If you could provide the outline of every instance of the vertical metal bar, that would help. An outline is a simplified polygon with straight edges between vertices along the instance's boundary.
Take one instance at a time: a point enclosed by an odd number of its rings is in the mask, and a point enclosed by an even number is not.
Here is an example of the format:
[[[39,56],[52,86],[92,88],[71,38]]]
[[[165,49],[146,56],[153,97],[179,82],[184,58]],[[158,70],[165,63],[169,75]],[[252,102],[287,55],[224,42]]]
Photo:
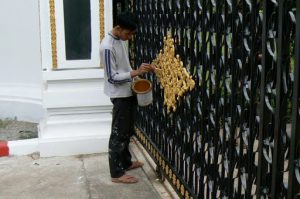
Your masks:
[[[226,175],[228,171],[227,164],[228,160],[228,156],[227,151],[228,153],[227,142],[227,133],[226,126],[228,122],[228,119],[230,107],[228,106],[229,96],[229,91],[226,85],[227,83],[226,81],[228,80],[229,76],[228,72],[230,67],[229,64],[229,51],[230,45],[227,40],[231,33],[227,31],[231,24],[231,20],[230,22],[231,17],[229,13],[231,9],[229,4],[228,6],[228,2],[224,2],[225,6],[224,7],[224,28],[223,32],[224,36],[224,76],[223,82],[224,98],[223,118],[223,122],[222,126],[223,130],[223,137],[222,135],[223,140],[222,151],[223,149],[224,159],[222,169],[223,182],[222,187],[223,185],[223,194],[226,198],[227,197],[229,196],[228,192],[228,188],[229,176],[226,176]]]
[[[237,147],[236,151],[239,150],[237,160],[239,162],[238,167],[238,172],[237,176],[238,180],[238,184],[237,191],[235,195],[237,197],[242,197],[242,181],[243,173],[245,173],[245,167],[243,163],[244,155],[244,144],[242,138],[242,133],[244,126],[246,110],[247,105],[243,93],[245,77],[248,69],[247,64],[248,64],[246,58],[247,54],[245,51],[245,42],[247,41],[247,37],[245,27],[249,26],[247,19],[246,21],[247,8],[246,1],[241,1],[243,2],[239,2],[238,9],[238,15],[242,15],[242,19],[241,24],[237,28],[239,29],[240,27],[242,34],[238,29],[236,33],[238,38],[238,44],[237,48],[239,52],[237,53],[238,55],[237,61],[240,61],[241,65],[240,67],[237,67],[237,81],[240,83],[235,86],[238,88],[237,93],[237,102],[236,107],[237,111],[236,116],[237,116],[236,123],[236,130],[239,136],[236,139]]]
[[[266,57],[267,45],[266,47],[267,37],[267,25],[268,11],[267,7],[268,3],[268,0],[263,0],[263,21],[262,42],[262,68],[261,73],[260,94],[260,112],[259,116],[260,120],[259,127],[259,147],[258,151],[259,151],[258,158],[258,162],[257,183],[257,198],[260,198],[262,190],[262,183],[263,185],[262,178],[263,174],[266,172],[267,168],[265,161],[263,161],[263,136],[265,129],[266,108],[265,105],[265,94],[266,72],[266,64],[267,62]]]
[[[231,66],[230,70],[231,72],[231,83],[230,114],[230,136],[229,145],[227,145],[229,153],[229,174],[228,176],[229,182],[228,192],[229,198],[233,198],[234,194],[233,192],[234,190],[234,182],[233,175],[235,164],[234,160],[235,146],[235,132],[236,128],[235,124],[236,114],[236,108],[235,106],[237,101],[236,96],[236,91],[237,79],[236,72],[237,44],[237,39],[236,35],[233,34],[237,32],[236,29],[237,29],[236,24],[236,17],[238,17],[237,10],[237,0],[233,0],[232,3],[231,24],[232,43]]]
[[[207,149],[204,147],[207,143],[207,130],[206,126],[208,111],[208,104],[206,96],[207,96],[207,84],[206,80],[207,66],[208,65],[207,60],[207,44],[206,40],[208,28],[206,17],[206,16],[208,9],[208,1],[202,1],[203,3],[202,7],[201,20],[201,27],[202,39],[201,50],[202,62],[203,66],[201,88],[200,87],[201,92],[201,96],[202,100],[201,99],[202,113],[202,117],[200,121],[200,125],[201,133],[203,137],[203,141],[202,142],[203,146],[201,152],[201,154],[204,158]],[[205,198],[209,198],[207,186],[208,186],[207,177],[208,173],[207,169],[208,165],[208,161],[206,163],[201,165],[201,170],[203,171],[201,175],[201,182],[204,182],[200,187],[200,195],[198,196]],[[205,183],[204,181],[206,175],[206,181]]]
[[[256,106],[255,101],[256,103],[257,82],[255,81],[256,77],[256,58],[256,54],[258,49],[254,48],[256,47],[256,42],[258,39],[256,36],[256,28],[258,29],[256,21],[256,18],[259,11],[256,9],[258,9],[256,0],[252,0],[251,3],[252,6],[250,24],[250,34],[253,39],[251,43],[251,49],[249,57],[250,74],[251,86],[250,97],[251,99],[249,107],[249,119],[248,117],[249,125],[249,136],[248,155],[247,159],[248,163],[246,166],[246,173],[250,174],[248,175],[246,191],[245,196],[250,199],[251,197],[253,179],[255,174],[254,163],[255,160],[254,157],[255,152],[253,150],[254,143],[255,141],[254,137],[256,132],[254,131],[255,125],[256,110]]]
[[[272,160],[272,175],[271,194],[271,198],[276,199],[279,197],[278,193],[282,192],[281,186],[283,179],[282,173],[283,169],[283,162],[284,158],[283,157],[282,152],[284,152],[282,148],[282,141],[280,140],[281,136],[281,127],[282,105],[282,73],[284,65],[283,64],[283,52],[286,47],[283,42],[284,26],[283,28],[284,16],[284,0],[280,0],[279,3],[278,33],[278,43],[277,52],[278,50],[277,59],[277,72],[276,79],[277,77],[276,84],[276,103],[275,116],[274,143],[274,147]]]
[[[297,1],[296,18],[296,25],[295,48],[295,57],[294,80],[293,90],[292,105],[292,121],[291,138],[290,149],[289,164],[288,197],[286,198],[290,199],[295,198],[299,196],[299,189],[300,187],[295,175],[296,164],[299,164],[299,157],[297,157],[297,150],[299,150],[300,133],[300,114],[299,116],[300,102],[299,103],[300,94],[299,90],[300,84],[300,1]]]
[[[220,184],[218,183],[217,185],[218,173],[218,163],[219,155],[220,149],[219,151],[220,146],[218,145],[219,141],[219,134],[220,128],[219,124],[220,118],[219,110],[220,90],[220,81],[221,77],[220,73],[221,73],[220,67],[221,51],[221,41],[222,33],[220,30],[220,21],[221,16],[220,16],[222,5],[221,1],[216,1],[216,3],[214,9],[216,10],[214,14],[215,16],[214,29],[214,33],[213,33],[216,40],[214,52],[215,56],[214,62],[215,68],[215,74],[213,78],[215,79],[214,92],[214,100],[212,103],[214,107],[215,111],[214,116],[213,118],[215,123],[213,129],[214,130],[213,135],[214,160],[212,170],[213,168],[213,178],[214,182],[213,189],[213,196],[216,197],[217,193],[217,189]]]

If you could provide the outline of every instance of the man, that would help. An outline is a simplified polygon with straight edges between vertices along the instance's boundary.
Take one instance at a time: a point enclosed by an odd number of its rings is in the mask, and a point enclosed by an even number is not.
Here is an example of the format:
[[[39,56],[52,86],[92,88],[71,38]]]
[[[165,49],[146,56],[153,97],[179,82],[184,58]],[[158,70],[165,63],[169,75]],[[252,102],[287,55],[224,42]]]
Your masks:
[[[130,40],[136,32],[137,26],[137,19],[135,15],[129,12],[124,12],[119,15],[115,26],[105,37],[102,41],[100,47],[100,57],[101,63],[104,67],[105,77],[104,91],[107,96],[109,96],[113,104],[112,127],[109,142],[109,163],[112,182],[121,183],[135,183],[139,180],[133,176],[126,174],[127,170],[138,168],[143,166],[143,163],[136,161],[131,162],[131,155],[129,151],[129,146],[130,138],[133,134],[134,130],[134,114],[137,102],[136,97],[132,95],[131,85],[133,78],[143,74],[154,70],[154,68],[151,64],[144,63],[140,65],[137,70],[133,70],[130,65],[127,51],[125,45],[125,41]]]

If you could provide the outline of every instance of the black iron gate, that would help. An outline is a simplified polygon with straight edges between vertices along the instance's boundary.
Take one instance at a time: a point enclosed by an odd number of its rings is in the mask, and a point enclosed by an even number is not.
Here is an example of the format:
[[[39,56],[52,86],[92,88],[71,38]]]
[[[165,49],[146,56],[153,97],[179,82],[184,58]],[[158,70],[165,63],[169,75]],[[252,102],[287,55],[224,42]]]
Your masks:
[[[180,55],[184,65],[192,76],[196,83],[195,88],[180,99],[175,112],[167,113],[163,103],[163,92],[155,75],[145,76],[153,82],[153,90],[154,100],[153,105],[139,108],[136,125],[138,138],[156,161],[162,173],[171,183],[182,198],[254,198],[300,198],[300,99],[299,95],[300,1],[290,0],[134,0],[132,7],[140,19],[139,29],[131,46],[130,55],[135,65],[145,62],[152,62],[163,47],[163,37],[169,33],[174,38],[176,54]]]

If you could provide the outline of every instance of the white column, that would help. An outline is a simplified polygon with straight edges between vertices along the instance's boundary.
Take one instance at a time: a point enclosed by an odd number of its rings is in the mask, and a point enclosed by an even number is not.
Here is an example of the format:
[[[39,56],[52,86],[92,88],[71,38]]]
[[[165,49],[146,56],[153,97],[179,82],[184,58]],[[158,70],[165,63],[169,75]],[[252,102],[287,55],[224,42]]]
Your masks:
[[[45,120],[40,124],[39,145],[41,156],[71,155],[106,152],[108,148],[108,139],[110,134],[111,124],[111,110],[112,106],[108,98],[103,93],[103,69],[87,69],[85,70],[57,71],[45,72],[44,77],[45,82],[44,95],[44,106],[46,110]]]
[[[112,105],[108,97],[103,94],[103,69],[99,68],[79,67],[73,68],[69,66],[63,70],[52,70],[52,58],[50,22],[50,16],[49,1],[40,1],[41,19],[41,23],[43,66],[43,79],[44,83],[43,90],[43,104],[46,111],[44,119],[40,124],[39,141],[39,150],[42,156],[57,156],[66,155],[87,154],[92,153],[107,152],[108,148],[108,143],[111,127],[111,113]],[[112,27],[112,1],[105,0],[105,31],[109,31]],[[91,7],[93,9],[100,9]],[[62,42],[61,40],[56,42]]]
[[[23,121],[38,122],[43,117],[42,100],[42,77],[41,60],[39,16],[39,4],[38,0],[29,0],[25,1],[21,0],[2,0],[0,3],[0,72],[0,118],[16,118]]]

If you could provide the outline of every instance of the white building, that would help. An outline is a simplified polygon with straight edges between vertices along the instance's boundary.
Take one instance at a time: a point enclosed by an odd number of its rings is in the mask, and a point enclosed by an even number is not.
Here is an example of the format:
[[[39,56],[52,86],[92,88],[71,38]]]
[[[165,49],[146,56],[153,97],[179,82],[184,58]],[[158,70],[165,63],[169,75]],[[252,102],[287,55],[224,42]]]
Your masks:
[[[104,34],[112,28],[112,0],[92,0],[88,1],[68,0],[1,0],[0,15],[0,118],[15,117],[19,120],[39,123],[39,135],[37,139],[14,141],[10,143],[13,147],[13,154],[26,154],[37,151],[44,156],[83,154],[107,151],[108,140],[110,132],[111,118],[111,104],[109,100],[103,93],[103,70],[99,65],[99,59],[98,52],[100,41]],[[84,49],[78,48],[76,52],[71,51],[83,43]],[[78,2],[77,8],[72,7]],[[86,30],[80,32],[77,30]]]

